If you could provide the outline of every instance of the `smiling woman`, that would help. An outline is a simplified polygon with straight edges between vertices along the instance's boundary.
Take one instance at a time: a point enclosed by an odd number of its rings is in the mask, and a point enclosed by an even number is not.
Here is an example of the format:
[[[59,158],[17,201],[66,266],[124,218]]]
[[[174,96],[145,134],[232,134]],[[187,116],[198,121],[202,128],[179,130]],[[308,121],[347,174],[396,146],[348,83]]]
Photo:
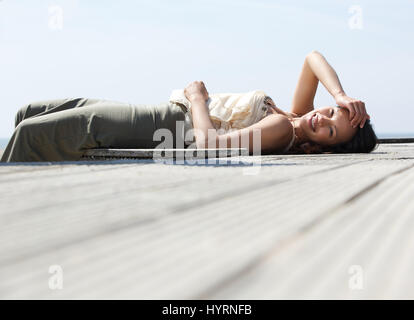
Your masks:
[[[323,152],[334,153],[368,153],[374,150],[379,143],[370,121],[370,117],[366,112],[364,102],[351,98],[346,95],[334,70],[320,53],[313,50],[306,58],[301,72],[292,103],[292,114],[296,115],[291,119],[296,131],[295,145],[288,152],[293,153],[319,153]],[[325,107],[314,110],[313,103],[319,81],[322,83],[335,100],[337,106]]]
[[[343,90],[336,73],[320,53],[313,51],[306,57],[293,98],[291,112],[286,112],[278,108],[271,98],[262,91],[256,90],[245,93],[226,93],[209,95],[203,81],[192,82],[176,96],[172,94],[169,102],[155,105],[138,105],[84,98],[43,101],[28,104],[18,111],[15,118],[15,130],[2,156],[0,161],[55,161],[80,160],[87,149],[96,148],[160,148],[161,143],[166,148],[175,148],[182,145],[182,139],[197,148],[247,148],[250,153],[282,153],[351,152],[371,152],[377,144],[377,139],[362,101],[348,97]],[[337,107],[326,107],[314,110],[313,101],[320,80],[335,99]],[[166,145],[158,139],[158,129],[167,130],[172,138]],[[181,131],[179,121],[184,123],[184,138]]]
[[[309,138],[307,142],[297,143],[288,153],[368,153],[375,149],[378,144],[378,140],[368,118],[363,127],[353,128],[349,119],[349,111],[345,108],[338,106],[334,107],[326,107],[310,112],[304,116],[292,121],[297,121],[303,126],[303,130]]]
[[[234,141],[239,146],[247,148],[252,151],[254,143],[253,138],[253,131],[258,128],[261,132],[261,152],[266,153],[309,153],[332,152],[371,152],[379,143],[370,122],[370,117],[366,112],[364,102],[347,96],[342,87],[336,73],[321,54],[315,50],[306,56],[293,99],[291,112],[285,112],[278,108],[270,98],[267,102],[268,110],[258,120],[246,127],[233,131],[228,130],[222,134],[215,133],[216,128],[208,115],[214,105],[213,109],[216,114],[225,114],[228,109],[245,110],[244,106],[220,105],[221,97],[213,95],[211,101],[203,82],[195,82],[186,87],[186,97],[191,105],[192,125],[199,132],[196,137],[197,147],[234,147]],[[337,107],[326,107],[314,110],[314,99],[319,81],[323,84],[335,100]],[[262,98],[251,108],[251,112],[245,112],[244,119],[249,119],[262,107],[266,96],[262,92]],[[217,104],[222,108],[223,112],[217,112]],[[250,106],[254,104],[249,100],[245,103]],[[228,120],[224,115],[222,119]]]

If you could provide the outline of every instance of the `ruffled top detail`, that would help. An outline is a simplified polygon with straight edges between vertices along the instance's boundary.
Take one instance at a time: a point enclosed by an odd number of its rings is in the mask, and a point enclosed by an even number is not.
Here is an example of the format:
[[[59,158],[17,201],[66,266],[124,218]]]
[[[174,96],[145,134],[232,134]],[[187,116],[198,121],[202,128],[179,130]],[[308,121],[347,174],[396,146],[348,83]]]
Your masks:
[[[267,114],[269,106],[267,102],[268,97],[262,90],[256,90],[244,93],[226,93],[210,94],[206,103],[209,111],[209,115],[213,125],[220,135],[247,127],[263,119]],[[169,101],[178,105],[185,110],[184,133],[184,141],[187,146],[195,142],[195,138],[191,130],[193,128],[192,119],[191,104],[186,97],[183,89],[172,90]],[[293,143],[294,136],[288,147],[290,148]]]

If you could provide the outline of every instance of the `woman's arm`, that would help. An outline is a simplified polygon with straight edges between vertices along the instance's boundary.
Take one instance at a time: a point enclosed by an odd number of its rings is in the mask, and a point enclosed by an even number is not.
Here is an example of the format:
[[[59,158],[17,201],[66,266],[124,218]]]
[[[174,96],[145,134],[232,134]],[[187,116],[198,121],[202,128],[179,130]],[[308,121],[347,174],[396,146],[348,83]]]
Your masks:
[[[191,105],[192,120],[193,124],[194,132],[197,148],[204,148],[205,142],[209,134],[215,136],[217,132],[211,121],[206,103],[208,99],[208,93],[203,82],[201,81],[194,81],[185,88],[184,92]]]
[[[301,116],[313,110],[314,110],[314,99],[318,85],[319,81],[318,79],[312,70],[308,62],[310,53],[305,59],[293,97],[292,106],[291,111],[294,115]]]
[[[290,142],[293,136],[292,124],[287,117],[279,114],[273,114],[265,117],[261,120],[248,127],[210,138],[207,142],[210,148],[246,148],[251,153],[259,151],[261,152],[282,151]]]
[[[350,112],[350,116],[351,124],[355,126],[360,125],[362,128],[365,122],[369,117],[366,112],[365,105],[362,101],[350,98],[345,94],[336,72],[329,64],[323,56],[323,55],[316,51],[313,51],[306,56],[294,95],[292,103],[292,112],[300,116],[306,114],[314,109],[314,99],[319,81],[322,83],[335,100],[337,104],[348,109]]]
[[[208,109],[206,103],[208,96],[207,90],[202,82],[194,82],[185,89],[186,96],[191,104],[194,133],[197,148],[246,148],[251,153],[258,149],[256,137],[260,137],[260,151],[282,150],[286,147],[292,138],[293,133],[290,121],[284,116],[276,114],[270,115],[264,118],[260,121],[246,128],[219,135],[211,122]]]

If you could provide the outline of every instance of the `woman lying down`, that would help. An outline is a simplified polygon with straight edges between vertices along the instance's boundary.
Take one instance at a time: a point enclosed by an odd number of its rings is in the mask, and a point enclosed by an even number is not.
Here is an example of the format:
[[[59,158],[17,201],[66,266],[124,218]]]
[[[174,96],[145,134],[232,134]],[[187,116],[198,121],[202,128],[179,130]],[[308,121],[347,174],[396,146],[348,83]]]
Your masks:
[[[290,113],[277,107],[272,98],[259,90],[242,93],[222,93],[209,95],[204,83],[200,81],[191,82],[184,90],[173,90],[168,102],[150,105],[121,103],[112,101],[82,98],[44,101],[29,104],[20,109],[15,116],[15,130],[1,158],[2,162],[31,161],[69,161],[79,160],[87,149],[96,148],[158,148],[162,142],[165,148],[230,148],[243,147],[256,154],[258,147],[261,154],[276,153],[368,153],[375,149],[378,143],[363,101],[346,96],[334,69],[318,51],[312,51],[305,59],[292,101]],[[314,109],[314,99],[319,80],[335,100],[335,105]],[[170,132],[169,146],[166,142],[160,133]]]

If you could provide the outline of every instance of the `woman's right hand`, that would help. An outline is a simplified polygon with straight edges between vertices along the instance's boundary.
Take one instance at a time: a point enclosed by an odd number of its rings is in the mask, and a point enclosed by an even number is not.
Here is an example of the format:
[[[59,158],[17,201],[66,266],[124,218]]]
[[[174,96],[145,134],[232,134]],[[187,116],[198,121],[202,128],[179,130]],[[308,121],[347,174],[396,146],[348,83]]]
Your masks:
[[[335,97],[336,104],[349,110],[349,120],[351,121],[351,125],[355,128],[359,125],[362,128],[367,120],[371,118],[367,113],[365,107],[365,103],[359,100],[351,98],[344,94],[340,94]]]
[[[201,81],[195,81],[191,83],[184,89],[185,97],[190,101],[200,98],[206,101],[208,100],[209,96],[208,92],[203,82]]]

